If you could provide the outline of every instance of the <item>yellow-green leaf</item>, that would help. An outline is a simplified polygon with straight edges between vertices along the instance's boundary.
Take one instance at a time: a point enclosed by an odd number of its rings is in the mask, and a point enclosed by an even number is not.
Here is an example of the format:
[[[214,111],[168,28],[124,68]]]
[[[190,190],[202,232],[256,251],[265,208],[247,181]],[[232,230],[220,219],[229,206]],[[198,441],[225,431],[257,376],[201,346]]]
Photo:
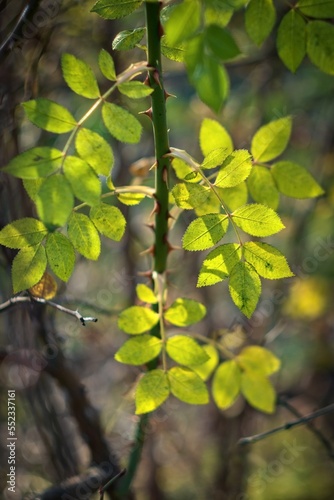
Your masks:
[[[276,212],[270,208],[260,204],[248,204],[235,210],[232,215],[235,224],[247,233],[256,236],[270,236],[280,231],[285,227]]]
[[[235,243],[227,243],[229,244],[220,245],[209,253],[203,262],[198,278],[197,287],[209,286],[226,279],[235,265],[240,261],[241,253],[240,245]]]
[[[152,310],[148,308],[140,306],[131,306],[120,313],[118,320],[118,327],[125,332],[129,334],[140,334],[150,330],[158,323],[159,319],[159,314]]]
[[[174,325],[181,327],[185,327],[198,322],[202,320],[206,314],[206,309],[204,305],[199,302],[195,300],[183,298],[177,298],[172,304],[166,311],[164,314],[164,318],[168,321]]]
[[[35,198],[36,205],[38,214],[40,218],[46,225],[51,227],[51,229],[65,225],[72,211],[74,204],[74,198],[72,190],[69,183],[63,174],[56,174],[49,177],[44,181]]]
[[[28,150],[20,154],[11,160],[7,166],[2,169],[3,172],[6,172],[16,177],[23,179],[34,179],[40,177],[46,177],[54,172],[59,168],[60,168],[62,156],[63,156],[62,152],[56,149],[48,147],[37,147]]]
[[[46,253],[49,265],[54,273],[63,281],[67,282],[73,272],[75,261],[75,253],[73,245],[67,237],[58,232],[53,232],[48,235],[46,242]]]
[[[141,4],[143,0],[128,0],[124,1],[116,0],[98,0],[94,5],[90,11],[96,13],[105,19],[116,19],[128,16],[130,14],[138,8]]]
[[[75,145],[77,151],[80,157],[88,163],[94,170],[97,174],[101,174],[107,176],[109,175],[114,163],[114,157],[112,149],[105,139],[100,135],[88,129],[80,128],[80,129],[76,136]]]
[[[284,161],[274,164],[271,170],[278,189],[283,194],[295,198],[312,198],[324,194],[324,190],[322,188],[305,168],[295,163],[287,161]]]
[[[29,120],[35,125],[47,131],[57,133],[63,133],[70,132],[76,125],[76,121],[72,114],[64,107],[48,99],[42,98],[38,98],[38,99],[25,102],[22,104]]]
[[[173,47],[191,36],[198,28],[200,21],[200,15],[201,9],[198,0],[192,0],[179,4],[173,8],[167,22],[164,27],[167,43]]]
[[[200,146],[202,152],[205,157],[212,151],[221,148],[226,149],[227,154],[231,154],[233,150],[233,143],[231,137],[227,131],[220,123],[213,119],[205,118],[202,122],[200,130],[199,138]]]
[[[167,374],[162,370],[156,369],[146,372],[139,381],[137,385],[135,394],[136,412],[137,415],[147,413],[153,411],[157,408],[168,398],[170,391]]]
[[[241,382],[241,372],[235,360],[231,360],[221,363],[214,375],[212,383],[212,392],[213,398],[219,408],[224,410],[233,405],[240,392]]]
[[[263,412],[271,414],[275,409],[276,394],[272,385],[268,379],[251,371],[244,371],[241,376],[241,391],[248,403],[255,408]]]
[[[217,149],[210,151],[206,156],[204,160],[201,165],[202,170],[203,169],[209,169],[214,168],[220,165],[221,165],[228,155],[227,148],[217,148]]]
[[[140,140],[142,129],[140,122],[129,112],[121,107],[111,103],[105,102],[102,109],[102,115],[104,123],[111,135],[112,135],[119,141],[127,143],[136,143]]]
[[[82,60],[77,58],[73,55],[66,53],[62,55],[61,62],[62,71],[64,79],[71,90],[72,90],[79,95],[91,99],[95,99],[101,96],[96,78],[90,66]]]
[[[248,197],[248,192],[246,182],[242,182],[234,187],[228,188],[222,188],[216,187],[216,191],[219,193],[220,197],[224,202],[225,205],[232,211],[247,203]]]
[[[138,193],[117,193],[117,197],[119,201],[125,205],[130,206],[138,205],[140,202],[144,200],[145,196],[144,194]]]
[[[132,81],[128,82],[125,82],[121,84],[117,85],[120,92],[130,98],[135,99],[139,99],[144,98],[148,96],[153,92],[152,88],[139,81]]]
[[[116,75],[114,62],[112,56],[105,49],[101,49],[98,59],[99,69],[100,67],[101,72],[105,77],[106,78],[111,81],[116,81],[117,77]]]
[[[187,368],[179,367],[173,367],[168,372],[168,378],[170,385],[170,391],[175,397],[189,404],[207,404],[209,401],[209,396],[207,388],[204,382],[194,371]]]
[[[69,183],[75,196],[80,200],[91,206],[95,205],[100,201],[101,191],[101,184],[99,179],[96,174],[87,162],[75,156],[66,156],[63,167],[64,174]]]
[[[249,189],[250,194],[254,201],[267,206],[275,210],[276,210],[279,204],[279,192],[274,181],[271,171],[266,167],[254,165],[252,169],[250,175],[247,180],[247,184]]]
[[[293,276],[293,274],[284,255],[276,248],[266,243],[260,242],[246,242],[243,247],[244,259],[252,265],[260,276],[269,279],[279,279]]]
[[[167,340],[166,349],[168,354],[173,360],[182,365],[190,367],[200,365],[208,361],[209,357],[200,345],[198,344],[196,340],[191,337],[183,335],[176,335],[171,337]]]
[[[248,346],[243,349],[237,357],[236,360],[240,367],[244,370],[253,372],[261,376],[265,377],[270,375],[276,372],[280,369],[281,362],[272,352],[265,348],[258,346]]]
[[[141,365],[146,363],[157,357],[160,353],[162,348],[162,340],[156,337],[146,334],[141,335],[128,339],[122,346],[115,354],[115,359],[120,362],[132,365]]]
[[[230,275],[229,285],[229,289],[232,300],[242,313],[249,318],[251,317],[257,305],[261,292],[261,282],[259,276],[250,264],[240,261],[233,268]]]
[[[48,231],[44,224],[40,220],[28,217],[26,218],[18,219],[2,228],[0,232],[0,244],[5,246],[5,247],[18,249],[40,243],[46,235]]]
[[[219,362],[219,355],[217,349],[212,345],[208,344],[201,347],[207,355],[209,359],[201,365],[190,366],[193,371],[199,375],[201,379],[205,381],[208,380],[211,375],[215,369]]]
[[[211,190],[208,186],[204,186],[199,184],[183,183],[178,183],[173,187],[172,192],[176,205],[181,208],[186,209],[193,209],[202,206],[206,204],[211,194]]]
[[[251,147],[251,152],[256,162],[267,162],[279,156],[286,149],[291,133],[292,123],[291,116],[277,119],[261,127],[255,134],[252,140]]]
[[[78,252],[88,259],[97,260],[100,254],[101,248],[100,237],[94,225],[86,215],[79,213],[73,212],[70,217],[68,223],[68,236],[74,247]]]
[[[12,273],[13,291],[15,294],[23,290],[29,289],[34,285],[39,282],[43,275],[47,264],[47,260],[44,247],[40,244],[23,248],[22,248],[15,257],[12,264]]]
[[[126,225],[126,219],[118,208],[104,203],[100,203],[90,209],[90,218],[100,233],[109,238],[116,241],[120,241],[124,234],[125,229]]]
[[[153,304],[158,302],[158,300],[152,289],[147,286],[148,285],[142,284],[138,284],[136,287],[136,292],[139,299],[144,302],[148,303]]]
[[[215,183],[216,186],[223,188],[228,188],[233,187],[239,184],[246,179],[249,175],[251,171],[252,167],[252,162],[250,153],[246,150],[236,150],[225,159],[218,173]]]
[[[220,241],[227,231],[229,222],[227,216],[222,214],[208,214],[194,220],[188,227],[183,237],[183,248],[190,251],[204,250],[210,248]]]
[[[137,44],[141,41],[145,33],[145,28],[137,28],[133,30],[124,30],[117,34],[112,43],[113,50],[129,50],[135,48]]]

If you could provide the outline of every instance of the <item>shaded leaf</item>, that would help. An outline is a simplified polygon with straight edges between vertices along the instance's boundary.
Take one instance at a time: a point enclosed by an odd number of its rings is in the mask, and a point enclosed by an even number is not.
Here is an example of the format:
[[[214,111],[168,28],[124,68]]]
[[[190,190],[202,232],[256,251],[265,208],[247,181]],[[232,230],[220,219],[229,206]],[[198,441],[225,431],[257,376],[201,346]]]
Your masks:
[[[31,295],[35,297],[42,298],[46,300],[50,300],[55,297],[58,288],[55,279],[48,273],[44,271],[42,278],[34,285],[28,290]]]
[[[66,282],[70,277],[73,271],[75,262],[75,253],[73,245],[67,237],[58,232],[54,232],[49,234],[46,241],[46,253],[48,262],[53,272],[62,280]]]
[[[130,14],[136,10],[142,4],[142,0],[126,0],[126,2],[120,2],[120,0],[98,0],[90,11],[96,13],[105,19],[116,19],[128,16]]]
[[[70,132],[76,125],[76,121],[72,114],[64,107],[50,100],[44,98],[40,98],[35,100],[31,100],[23,103],[22,105],[29,120],[35,125],[50,132],[59,133],[63,133]]]
[[[323,19],[328,18],[334,18],[334,0],[298,0],[297,6],[300,11],[307,16],[317,18]]]
[[[328,22],[320,21],[310,21],[307,26],[307,54],[312,63],[322,71],[329,74],[334,75],[334,26]]]
[[[216,24],[211,24],[206,27],[204,32],[205,42],[207,46],[212,52],[218,58],[223,61],[231,60],[241,54],[240,50],[233,37],[227,29],[221,27]]]
[[[287,161],[283,161],[273,165],[271,170],[278,189],[283,194],[295,198],[312,198],[324,194],[324,190],[322,188],[308,171],[299,165],[295,163]]]
[[[37,178],[35,179],[23,179],[23,185],[29,197],[35,202],[37,194],[39,190],[44,182],[45,178]]]
[[[184,61],[185,53],[185,45],[181,43],[177,45],[171,46],[168,43],[166,39],[166,38],[165,34],[161,39],[161,53],[167,58],[171,60],[179,62],[183,62]]]
[[[197,29],[200,23],[200,5],[198,0],[193,0],[190,2],[184,2],[174,7],[171,11],[168,19],[164,27],[165,34],[168,45],[173,47],[190,37]]]
[[[68,223],[68,236],[74,247],[79,253],[88,259],[95,260],[99,257],[101,249],[100,237],[94,225],[89,218],[84,214],[73,212],[70,217]]]
[[[208,380],[218,364],[219,360],[219,355],[217,349],[212,345],[208,344],[201,347],[207,355],[209,359],[205,362],[203,364],[194,366],[190,366],[193,371],[199,375],[201,379],[205,381]]]
[[[208,153],[205,158],[201,165],[202,170],[203,169],[209,169],[214,168],[220,165],[221,165],[228,155],[227,150],[227,148],[219,148],[214,150],[213,150]]]
[[[146,334],[141,335],[128,339],[122,346],[115,354],[115,359],[120,362],[132,365],[141,365],[146,363],[157,357],[160,353],[162,348],[162,340],[156,337]]]
[[[229,289],[232,300],[242,313],[249,318],[251,317],[257,305],[261,292],[261,281],[256,271],[250,264],[240,261],[235,265],[231,271],[229,283]]]
[[[194,220],[188,227],[183,237],[183,248],[190,251],[197,250],[204,250],[210,248],[220,241],[225,234],[228,228],[228,218],[226,215],[218,214],[208,214]]]
[[[231,212],[235,210],[246,203],[248,198],[248,192],[246,182],[242,182],[237,185],[233,187],[220,189],[221,188],[216,188],[221,198],[224,202],[224,204],[228,207]]]
[[[70,184],[75,197],[91,206],[96,204],[100,201],[101,191],[101,184],[99,179],[96,174],[88,164],[87,162],[75,156],[66,156],[63,167],[64,175]]]
[[[272,0],[250,0],[247,6],[245,14],[245,25],[247,33],[256,45],[260,46],[270,34],[275,23],[276,17],[276,11]]]
[[[295,72],[300,65],[306,53],[306,22],[298,12],[292,8],[283,18],[279,26],[277,37],[277,50],[279,56],[285,65],[290,71]]]
[[[279,192],[274,181],[271,171],[266,167],[254,165],[249,176],[247,180],[247,184],[249,189],[250,194],[254,201],[267,206],[275,210],[276,210],[279,204]]]
[[[65,225],[72,211],[74,204],[74,198],[72,190],[68,181],[62,174],[56,174],[47,178],[43,183],[36,196],[35,201],[39,218],[48,226],[52,229],[58,227]]]
[[[145,332],[149,330],[157,324],[159,320],[159,314],[152,310],[148,308],[139,306],[132,306],[124,310],[123,310],[119,316],[118,323],[118,327],[125,332],[129,334],[140,334]]]
[[[172,167],[174,170],[177,177],[182,180],[186,180],[189,183],[195,183],[199,182],[202,178],[199,173],[194,171],[187,163],[182,160],[178,158],[173,158],[172,163]]]
[[[224,410],[232,406],[240,393],[241,383],[241,372],[235,360],[230,360],[222,363],[215,372],[212,383],[212,394],[215,402],[220,409]]]
[[[120,92],[128,97],[133,99],[137,99],[144,98],[150,95],[153,91],[153,89],[147,85],[139,81],[133,81],[129,82],[126,82],[118,85],[118,88]]]
[[[139,381],[137,385],[135,394],[136,410],[137,415],[153,411],[161,405],[168,397],[170,393],[168,378],[166,373],[158,368],[147,372]]]
[[[173,187],[172,192],[176,205],[181,208],[186,209],[192,209],[201,206],[205,205],[209,198],[211,193],[211,189],[209,187],[197,184],[183,183],[178,183]]]

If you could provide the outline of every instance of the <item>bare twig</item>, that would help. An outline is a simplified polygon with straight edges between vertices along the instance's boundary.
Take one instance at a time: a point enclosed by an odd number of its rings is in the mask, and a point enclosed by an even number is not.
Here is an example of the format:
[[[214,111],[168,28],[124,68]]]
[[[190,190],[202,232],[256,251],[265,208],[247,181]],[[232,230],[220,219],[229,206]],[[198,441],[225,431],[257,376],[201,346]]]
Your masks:
[[[100,500],[103,500],[104,498],[104,494],[110,487],[115,481],[121,477],[126,474],[126,469],[122,469],[118,474],[110,479],[105,485],[100,487],[99,491],[100,495]]]
[[[16,296],[9,299],[0,305],[0,312],[1,312],[15,305],[22,303],[29,303],[36,302],[42,304],[48,305],[60,311],[75,317],[80,320],[80,321],[84,327],[87,322],[97,322],[97,318],[89,316],[85,317],[80,314],[78,310],[72,310],[63,306],[52,301],[41,298],[29,295],[27,296]]]
[[[329,413],[334,412],[334,404],[330,404],[332,405],[327,406],[312,413],[302,417],[296,420],[288,422],[282,425],[265,432],[251,436],[242,438],[238,441],[237,445],[245,445],[253,443],[261,440],[271,435],[281,431],[288,430],[299,425],[302,425],[314,419]]]

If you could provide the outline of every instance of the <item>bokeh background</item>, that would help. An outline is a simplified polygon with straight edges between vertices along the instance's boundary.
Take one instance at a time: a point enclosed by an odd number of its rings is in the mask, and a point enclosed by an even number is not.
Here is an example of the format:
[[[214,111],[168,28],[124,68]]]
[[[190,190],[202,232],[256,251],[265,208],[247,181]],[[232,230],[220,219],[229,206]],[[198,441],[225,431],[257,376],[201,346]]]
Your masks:
[[[241,437],[265,431],[332,403],[334,399],[334,320],[333,302],[334,254],[333,210],[334,198],[334,79],[305,61],[294,76],[288,72],[278,58],[275,47],[275,32],[260,50],[250,42],[244,31],[243,11],[239,11],[233,18],[231,28],[246,57],[227,66],[231,81],[230,95],[222,112],[218,117],[199,101],[181,64],[164,59],[166,89],[175,96],[167,101],[170,144],[200,158],[198,131],[203,117],[217,118],[231,132],[236,148],[249,147],[253,133],[264,123],[288,114],[294,116],[292,139],[284,157],[298,162],[309,170],[326,190],[325,196],[315,200],[295,200],[281,196],[279,212],[287,228],[277,236],[268,239],[285,253],[296,277],[275,282],[264,280],[262,297],[253,318],[246,321],[231,302],[225,283],[204,289],[196,289],[197,274],[203,257],[194,252],[173,251],[169,259],[170,298],[180,295],[204,301],[209,315],[195,330],[203,335],[221,334],[228,347],[236,350],[247,343],[264,345],[280,357],[283,366],[274,381],[280,396],[276,414],[268,416],[251,409],[240,397],[230,410],[221,413],[212,402],[206,407],[192,407],[172,398],[151,417],[141,464],[133,486],[136,499],[197,500],[212,499],[245,500],[331,500],[334,492],[334,420],[332,414],[319,418],[309,425],[285,431],[248,446],[238,446]],[[1,443],[0,462],[0,487],[2,498],[37,498],[37,493],[85,470],[92,460],[98,464],[111,453],[116,455],[122,467],[126,465],[137,421],[134,415],[133,386],[142,368],[124,366],[114,361],[114,354],[127,337],[117,329],[117,313],[135,302],[135,284],[148,282],[141,274],[151,268],[148,254],[137,256],[151,244],[152,234],[146,226],[152,209],[151,202],[145,200],[139,205],[128,207],[119,204],[128,221],[126,235],[119,244],[104,239],[101,256],[97,263],[78,258],[75,272],[67,285],[60,284],[56,300],[85,314],[97,315],[99,322],[82,327],[75,319],[46,308],[28,305],[12,308],[0,314]],[[111,52],[112,39],[121,29],[131,29],[144,25],[142,9],[122,21],[104,21],[90,11],[93,1],[51,0],[44,2],[44,17],[38,4],[35,17],[16,40],[1,51],[0,82],[0,165],[4,167],[16,154],[38,144],[62,147],[65,138],[41,131],[27,121],[18,103],[38,96],[52,99],[68,107],[76,117],[81,117],[90,104],[68,90],[61,76],[60,59],[62,53],[69,52],[91,64],[97,75],[102,89],[107,89],[107,83],[98,70],[97,55],[102,47]],[[140,179],[130,172],[129,166],[138,159],[153,155],[151,124],[146,116],[139,115],[145,131],[140,145],[123,145],[110,138],[96,113],[88,125],[111,141],[116,158],[112,176],[115,186],[141,182],[153,186],[152,171]],[[25,194],[20,181],[0,173],[0,226],[18,218],[34,215],[34,208]],[[7,492],[7,453],[5,440],[7,423],[7,389],[16,389],[17,433],[17,496]],[[0,39],[5,40],[26,2],[3,0],[0,4]],[[0,302],[11,297],[10,264],[14,252],[0,247]],[[132,62],[145,59],[145,51],[136,49],[113,54],[118,73]],[[191,219],[188,213],[183,213],[175,223],[171,237],[172,243],[179,247],[184,230]],[[150,101],[131,102],[117,93],[114,102],[127,106],[135,114],[146,109]],[[82,491],[81,498],[99,498]]]

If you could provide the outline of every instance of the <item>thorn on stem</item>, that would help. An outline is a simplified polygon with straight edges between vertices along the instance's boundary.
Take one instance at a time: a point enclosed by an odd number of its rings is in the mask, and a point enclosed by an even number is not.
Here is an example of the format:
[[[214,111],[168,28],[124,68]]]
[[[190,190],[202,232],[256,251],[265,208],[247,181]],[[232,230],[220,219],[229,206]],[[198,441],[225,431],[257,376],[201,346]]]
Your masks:
[[[143,114],[147,116],[152,120],[152,109],[151,107],[145,111],[139,112],[139,114]]]

